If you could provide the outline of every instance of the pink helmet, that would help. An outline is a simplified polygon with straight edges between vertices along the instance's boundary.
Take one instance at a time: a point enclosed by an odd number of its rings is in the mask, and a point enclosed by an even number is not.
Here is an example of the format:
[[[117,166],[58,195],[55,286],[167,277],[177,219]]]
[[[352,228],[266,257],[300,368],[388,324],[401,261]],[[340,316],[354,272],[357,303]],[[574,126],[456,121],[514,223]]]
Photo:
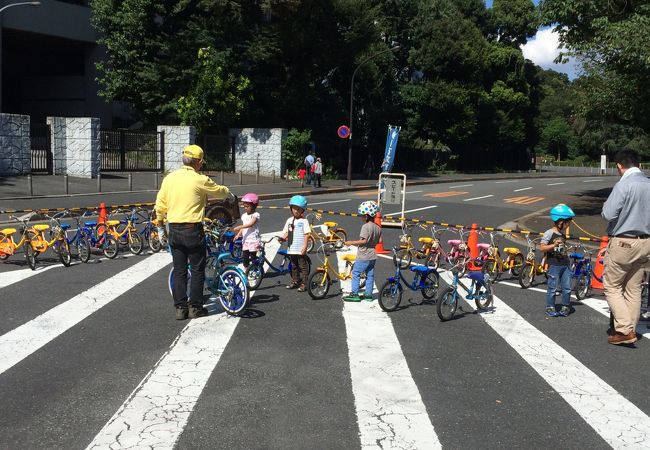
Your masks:
[[[259,198],[257,194],[253,193],[247,193],[241,198],[241,202],[251,203],[255,205],[259,204]]]

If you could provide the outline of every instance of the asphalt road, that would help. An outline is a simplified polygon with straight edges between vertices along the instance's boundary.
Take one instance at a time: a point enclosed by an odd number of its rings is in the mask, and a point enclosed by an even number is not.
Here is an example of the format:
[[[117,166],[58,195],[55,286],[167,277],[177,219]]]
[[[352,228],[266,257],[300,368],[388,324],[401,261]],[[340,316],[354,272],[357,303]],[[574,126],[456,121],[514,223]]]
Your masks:
[[[166,283],[170,259],[167,254],[130,256],[125,249],[116,260],[108,261],[95,254],[90,263],[61,267],[44,254],[35,273],[29,270],[18,253],[0,267],[0,448],[195,448],[200,449],[337,448],[647,448],[650,444],[650,389],[643,375],[650,370],[650,345],[642,338],[634,350],[606,344],[608,320],[605,302],[598,291],[582,303],[574,302],[575,313],[564,319],[544,316],[545,284],[524,291],[508,276],[495,285],[495,307],[478,315],[470,303],[464,303],[455,321],[439,322],[433,302],[423,302],[420,292],[405,291],[401,309],[386,315],[375,302],[342,303],[339,291],[350,283],[336,284],[326,299],[315,301],[305,294],[285,290],[288,275],[269,276],[253,296],[251,310],[242,318],[229,318],[212,305],[210,317],[184,322],[176,321]],[[412,187],[407,193],[406,216],[460,224],[501,225],[579,194],[611,187],[615,178],[481,181],[482,182]],[[372,191],[312,197],[313,207],[352,213],[359,202],[373,197]],[[262,233],[278,233],[289,214],[284,209],[260,209]],[[339,223],[354,238],[361,224],[358,218],[323,216]],[[377,260],[377,286],[395,272],[389,258]],[[399,231],[385,229],[386,247],[396,243]],[[283,206],[287,200],[267,201],[264,206]]]

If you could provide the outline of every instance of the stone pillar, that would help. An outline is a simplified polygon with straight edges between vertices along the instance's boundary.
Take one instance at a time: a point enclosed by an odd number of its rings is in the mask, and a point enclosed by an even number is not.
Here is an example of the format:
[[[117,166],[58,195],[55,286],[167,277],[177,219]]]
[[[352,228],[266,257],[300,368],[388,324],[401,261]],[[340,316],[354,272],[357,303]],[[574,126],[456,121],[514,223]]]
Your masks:
[[[100,118],[76,118],[48,117],[47,122],[51,127],[51,141],[55,174],[66,174],[77,177],[86,178],[94,178],[100,173]]]
[[[21,175],[31,173],[31,150],[30,127],[30,117],[26,115],[4,114],[0,114],[0,175]]]
[[[170,172],[179,168],[182,166],[182,153],[184,148],[188,145],[195,143],[196,135],[196,129],[192,126],[157,126],[157,132],[164,132],[164,172]]]
[[[244,128],[242,129],[230,129],[229,135],[234,138],[235,154],[235,171],[250,174],[255,174],[259,163],[260,174],[265,176],[272,177],[273,171],[277,174],[284,173],[285,163],[282,151],[282,142],[287,138],[287,130],[282,128],[262,129],[264,128]]]

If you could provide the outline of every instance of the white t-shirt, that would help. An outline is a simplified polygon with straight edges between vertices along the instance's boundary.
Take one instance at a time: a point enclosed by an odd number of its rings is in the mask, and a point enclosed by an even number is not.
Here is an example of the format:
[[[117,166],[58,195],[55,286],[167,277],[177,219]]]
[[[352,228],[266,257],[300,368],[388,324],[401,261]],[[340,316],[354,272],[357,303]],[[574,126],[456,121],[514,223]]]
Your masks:
[[[291,230],[292,225],[293,227],[293,237],[290,245],[287,254],[300,255],[306,239],[311,230],[309,223],[305,218],[296,219],[291,217],[286,221],[283,232],[288,234]]]
[[[260,215],[257,211],[251,214],[245,213],[241,215],[243,225],[247,225],[253,221],[254,218],[258,221],[251,227],[242,229],[242,244],[251,243],[259,243],[260,239],[259,226]]]

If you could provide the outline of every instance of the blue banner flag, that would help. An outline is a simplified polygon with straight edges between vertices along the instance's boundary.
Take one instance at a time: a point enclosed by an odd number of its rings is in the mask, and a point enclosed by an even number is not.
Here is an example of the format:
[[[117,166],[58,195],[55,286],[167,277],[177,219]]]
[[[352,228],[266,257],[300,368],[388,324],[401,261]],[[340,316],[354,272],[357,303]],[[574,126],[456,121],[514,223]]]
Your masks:
[[[381,167],[383,172],[391,172],[392,168],[393,168],[396,150],[397,143],[401,127],[397,126],[392,126],[388,125],[388,132],[385,150],[385,155]]]

